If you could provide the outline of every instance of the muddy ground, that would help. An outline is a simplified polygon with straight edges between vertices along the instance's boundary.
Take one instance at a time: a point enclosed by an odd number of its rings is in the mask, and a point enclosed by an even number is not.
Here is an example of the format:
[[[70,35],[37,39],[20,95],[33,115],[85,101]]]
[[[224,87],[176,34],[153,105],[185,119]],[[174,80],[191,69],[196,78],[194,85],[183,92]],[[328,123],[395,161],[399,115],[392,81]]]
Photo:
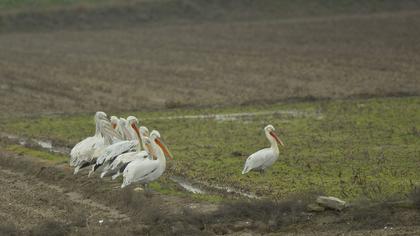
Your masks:
[[[119,188],[120,183],[96,178],[88,178],[84,175],[74,176],[66,164],[54,164],[27,156],[0,151],[0,164],[1,197],[0,206],[0,234],[57,235],[67,234],[76,235],[101,235],[114,233],[120,235],[257,235],[296,235],[327,235],[344,233],[348,235],[415,235],[420,233],[420,212],[410,202],[408,208],[406,202],[384,202],[378,203],[354,202],[352,206],[342,212],[331,211],[317,212],[308,211],[307,204],[313,202],[315,195],[310,193],[297,195],[280,201],[266,201],[248,200],[223,203],[206,203],[179,196],[163,195],[153,192],[136,191],[136,186],[123,190]],[[411,199],[416,203],[420,202],[419,197]]]

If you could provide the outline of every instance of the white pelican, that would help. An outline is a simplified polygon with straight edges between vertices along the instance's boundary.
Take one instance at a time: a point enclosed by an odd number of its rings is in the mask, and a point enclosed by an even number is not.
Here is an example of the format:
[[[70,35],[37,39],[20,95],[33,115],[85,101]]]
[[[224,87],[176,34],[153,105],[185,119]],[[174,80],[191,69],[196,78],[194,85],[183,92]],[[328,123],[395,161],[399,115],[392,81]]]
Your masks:
[[[74,175],[78,173],[80,169],[91,165],[96,163],[96,160],[98,156],[102,155],[104,149],[111,144],[113,140],[117,140],[122,137],[112,128],[112,124],[106,119],[102,119],[97,122],[97,129],[99,130],[100,134],[96,140],[90,147],[90,152],[88,152],[84,155],[79,157],[74,166],[76,166],[74,171]]]
[[[112,128],[116,130],[118,125],[119,119],[115,116],[111,116],[110,119],[110,123],[111,121]]]
[[[139,123],[137,118],[133,116],[129,116],[128,118],[127,116],[126,130],[127,130],[129,134],[127,134],[127,139],[129,140],[133,140],[139,138],[140,138],[141,143],[144,140],[141,140],[142,136],[141,133],[141,129],[140,131],[140,135],[139,137],[137,132],[136,134],[136,128],[133,126],[134,122],[136,126]],[[147,129],[147,137],[148,137],[149,133]],[[145,128],[147,127],[141,126]],[[127,122],[130,121],[132,122]]]
[[[128,126],[129,122],[126,119],[122,118],[121,117],[118,121],[118,124],[116,128],[119,133],[121,134],[122,138],[122,140],[133,140],[137,138],[133,129],[133,128]],[[129,129],[132,130],[133,130],[133,132],[130,132]]]
[[[79,159],[92,154],[93,150],[93,145],[99,141],[102,140],[101,131],[101,120],[106,120],[107,116],[104,112],[98,111],[96,113],[94,118],[96,127],[95,135],[91,137],[86,138],[80,142],[75,145],[72,149],[70,153],[70,166],[76,166],[76,163],[77,165]]]
[[[137,150],[137,151],[125,153],[118,156],[115,159],[108,167],[105,171],[102,172],[100,177],[102,178],[109,175],[113,175],[112,179],[118,178],[117,177],[122,174],[126,166],[132,161],[139,159],[151,158],[150,154],[150,140],[148,139],[149,133],[148,129],[144,126],[140,126],[139,130],[140,132],[140,136],[144,151]]]
[[[280,138],[276,135],[274,127],[271,125],[267,125],[264,129],[267,138],[271,144],[271,148],[265,148],[254,153],[247,158],[242,174],[245,174],[252,170],[258,170],[262,172],[267,168],[274,164],[274,162],[278,159],[279,155],[279,150],[277,144],[284,145]]]
[[[166,161],[165,156],[172,160],[172,156],[166,147],[160,139],[160,135],[158,131],[154,130],[150,134],[151,144],[150,153],[153,159],[149,159],[137,160],[130,162],[125,169],[123,175],[124,179],[121,188],[124,188],[132,183],[136,182],[143,183],[146,187],[148,183],[157,179],[162,175],[165,170],[166,166]]]
[[[131,119],[127,120],[130,125],[134,130],[136,134],[138,139],[130,140],[121,140],[118,142],[116,142],[109,146],[105,148],[103,154],[99,157],[97,158],[96,163],[92,168],[88,176],[91,176],[97,169],[105,164],[106,165],[107,165],[113,162],[116,157],[124,153],[140,149],[140,137],[139,130],[137,126],[138,121],[136,117],[131,117],[129,118]],[[125,127],[122,128],[125,129]]]

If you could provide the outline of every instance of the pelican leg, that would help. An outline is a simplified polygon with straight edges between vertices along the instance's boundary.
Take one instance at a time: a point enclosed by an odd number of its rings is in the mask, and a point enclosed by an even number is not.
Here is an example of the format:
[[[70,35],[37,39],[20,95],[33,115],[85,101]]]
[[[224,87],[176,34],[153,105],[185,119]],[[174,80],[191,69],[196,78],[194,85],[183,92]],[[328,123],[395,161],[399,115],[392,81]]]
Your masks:
[[[152,193],[148,185],[149,184],[144,184],[145,192],[145,196],[147,197],[151,197],[152,195]]]

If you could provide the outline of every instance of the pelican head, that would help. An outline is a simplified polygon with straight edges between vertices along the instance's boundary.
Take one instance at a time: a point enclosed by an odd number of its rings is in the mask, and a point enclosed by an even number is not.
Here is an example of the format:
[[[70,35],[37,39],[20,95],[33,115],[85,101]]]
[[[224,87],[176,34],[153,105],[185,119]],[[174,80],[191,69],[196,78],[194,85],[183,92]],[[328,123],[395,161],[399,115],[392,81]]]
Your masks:
[[[95,119],[97,120],[102,119],[107,119],[107,117],[106,113],[105,113],[101,111],[97,111],[95,115]]]
[[[117,121],[118,123],[121,127],[125,127],[127,125],[128,121],[126,119],[122,118],[118,119],[117,117]]]
[[[278,144],[279,144],[283,146],[284,146],[284,143],[282,141],[275,132],[275,130],[274,126],[270,124],[271,125],[267,125],[264,129],[264,130],[268,137],[269,134]]]
[[[160,134],[157,130],[153,130],[150,134],[150,139],[156,143],[161,149],[166,157],[172,160],[173,160],[173,158],[171,154],[165,144],[162,142]]]
[[[157,130],[153,130],[150,134],[150,138],[153,139],[160,138],[161,137],[159,132]]]
[[[138,119],[134,116],[128,116],[127,118],[127,122],[131,125],[132,124],[136,124],[136,126],[139,122]]]
[[[141,137],[149,137],[149,132],[148,128],[144,126],[140,126],[139,129]]]
[[[110,121],[113,129],[115,129],[116,128],[118,123],[119,123],[119,119],[115,116],[111,116]]]
[[[133,128],[136,133],[138,138],[139,138],[139,140],[141,139],[140,132],[138,126],[138,120],[137,118],[133,116],[131,116],[127,117],[128,126],[129,125]]]

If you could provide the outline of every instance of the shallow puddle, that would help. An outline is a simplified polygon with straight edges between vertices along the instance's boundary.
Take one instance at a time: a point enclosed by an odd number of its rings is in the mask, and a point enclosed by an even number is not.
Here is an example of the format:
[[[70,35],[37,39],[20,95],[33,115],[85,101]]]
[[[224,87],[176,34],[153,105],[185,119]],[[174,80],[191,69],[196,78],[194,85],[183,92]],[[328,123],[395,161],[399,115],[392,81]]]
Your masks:
[[[206,194],[206,191],[196,186],[192,186],[194,185],[185,179],[180,177],[178,177],[174,176],[170,178],[170,179],[179,185],[184,189],[189,192],[197,194]]]

